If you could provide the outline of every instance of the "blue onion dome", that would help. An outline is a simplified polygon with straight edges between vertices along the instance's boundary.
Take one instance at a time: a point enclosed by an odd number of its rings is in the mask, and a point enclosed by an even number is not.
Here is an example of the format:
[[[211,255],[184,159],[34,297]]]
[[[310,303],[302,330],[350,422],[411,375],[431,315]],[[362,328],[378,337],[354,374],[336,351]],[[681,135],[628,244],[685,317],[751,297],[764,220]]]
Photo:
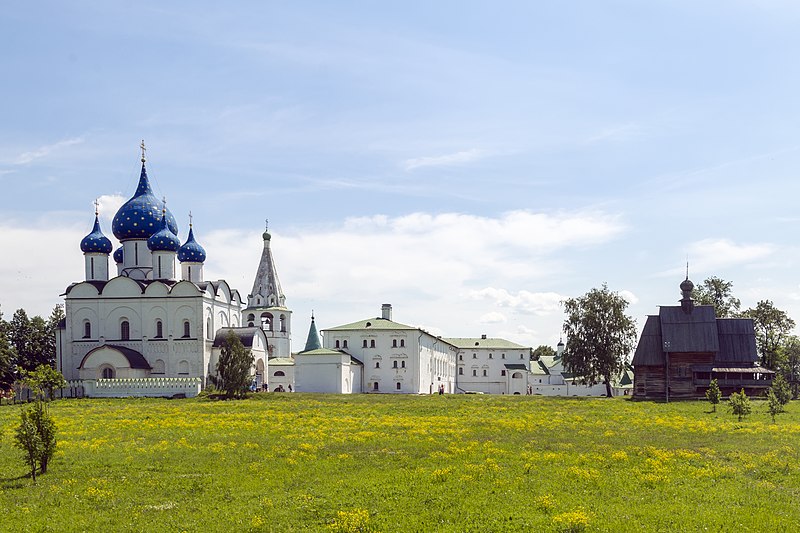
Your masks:
[[[113,220],[112,228],[114,236],[121,241],[132,239],[147,239],[160,229],[162,203],[153,193],[147,175],[145,165],[143,161],[138,187],[133,197],[126,202],[118,211]],[[167,209],[166,216],[167,227],[177,236],[178,228],[174,216]]]
[[[81,251],[85,253],[96,253],[111,254],[113,247],[111,242],[101,231],[97,214],[96,213],[93,229],[87,236],[83,238],[80,244]]]
[[[115,250],[113,256],[114,261],[117,263],[122,263],[123,261],[123,247],[121,246]]]
[[[192,226],[190,225],[189,234],[186,243],[182,245],[178,251],[177,257],[180,262],[192,262],[203,263],[206,258],[206,253],[202,246],[199,245],[194,238]]]
[[[181,245],[177,236],[169,229],[166,217],[166,207],[164,207],[162,213],[162,219],[161,221],[160,230],[149,237],[147,242],[148,248],[152,251],[164,251],[177,252]]]

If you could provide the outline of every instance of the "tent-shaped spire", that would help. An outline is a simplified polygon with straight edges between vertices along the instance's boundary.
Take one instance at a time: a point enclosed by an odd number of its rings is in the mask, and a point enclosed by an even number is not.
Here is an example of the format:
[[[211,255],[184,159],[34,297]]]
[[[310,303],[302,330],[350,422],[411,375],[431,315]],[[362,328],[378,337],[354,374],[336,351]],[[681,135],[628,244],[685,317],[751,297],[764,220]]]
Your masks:
[[[269,232],[265,231],[263,235],[264,246],[258,269],[256,275],[252,291],[248,296],[248,308],[285,307],[285,297],[281,288],[275,264],[270,247],[271,236]]]
[[[320,341],[317,329],[315,323],[315,318],[312,312],[311,323],[309,332],[304,351],[309,351],[319,349],[322,347]]]

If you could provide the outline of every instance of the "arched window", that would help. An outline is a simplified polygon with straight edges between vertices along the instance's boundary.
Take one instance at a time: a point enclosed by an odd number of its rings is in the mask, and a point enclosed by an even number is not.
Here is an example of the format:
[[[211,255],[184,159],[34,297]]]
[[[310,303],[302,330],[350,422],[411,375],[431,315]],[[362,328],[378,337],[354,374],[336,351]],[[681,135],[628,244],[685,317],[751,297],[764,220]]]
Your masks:
[[[395,348],[398,346],[397,341],[397,339],[393,339],[392,343],[392,347]]]
[[[342,347],[346,349],[347,347],[348,349],[348,342],[345,338],[345,340],[343,340],[343,344]]]
[[[121,340],[130,340],[130,325],[128,321],[127,320],[123,320],[120,325],[120,336]]]
[[[87,320],[87,321],[84,322],[84,333],[83,338],[91,338],[91,322]]]
[[[489,359],[493,359],[493,353],[490,352],[488,357]]]
[[[404,359],[402,362],[401,360],[401,366],[402,368],[406,368],[406,363]]]
[[[364,339],[363,342],[362,346],[363,348],[367,348],[368,344],[368,343],[367,339]]]
[[[473,377],[477,377],[477,369],[473,369],[472,371],[472,375]]]
[[[261,327],[266,331],[273,331],[273,316],[269,313],[261,313]]]
[[[190,322],[187,320],[183,322],[183,338],[189,338],[191,335],[191,331]]]
[[[340,348],[340,341],[337,339],[335,342],[335,348]]]
[[[396,382],[396,390],[401,390],[401,384],[400,382]]]
[[[247,319],[249,322],[253,322],[255,319],[255,318],[254,314],[250,313],[250,315],[249,313]]]
[[[374,382],[373,385],[373,389],[374,391],[378,391],[379,390],[379,386],[378,382]]]
[[[523,360],[524,360],[524,354],[520,354],[520,359]]]
[[[405,347],[405,344],[404,339],[401,339],[400,342],[400,347]]]
[[[190,369],[188,361],[184,360],[183,360],[178,363],[178,374],[181,375],[188,375],[189,373],[189,369]]]
[[[285,377],[285,373],[283,371],[279,370],[277,371],[275,371],[273,375],[275,377]]]
[[[162,359],[157,359],[153,364],[153,365],[151,373],[153,375],[161,375],[165,374],[165,363]]]
[[[370,342],[370,346],[371,348],[375,348],[376,346],[375,340],[373,339],[371,339]]]
[[[398,362],[399,361],[395,360],[393,362],[393,368],[398,368]]]
[[[375,364],[375,368],[380,368],[380,361],[376,361]]]
[[[459,368],[458,371],[459,369],[458,373],[459,375],[463,375],[463,368]]]
[[[163,324],[161,320],[157,320],[156,323],[156,331],[155,338],[163,338]]]
[[[110,367],[104,367],[102,370],[102,378],[105,379],[112,379],[115,377],[115,373],[114,368]]]
[[[459,354],[459,361],[463,361],[463,354]]]
[[[285,315],[280,315],[280,332],[286,333],[286,319]]]
[[[212,326],[211,317],[207,317],[206,326],[207,337],[208,339],[212,339]]]
[[[483,369],[483,377],[487,377],[488,373],[489,372],[485,369]]]

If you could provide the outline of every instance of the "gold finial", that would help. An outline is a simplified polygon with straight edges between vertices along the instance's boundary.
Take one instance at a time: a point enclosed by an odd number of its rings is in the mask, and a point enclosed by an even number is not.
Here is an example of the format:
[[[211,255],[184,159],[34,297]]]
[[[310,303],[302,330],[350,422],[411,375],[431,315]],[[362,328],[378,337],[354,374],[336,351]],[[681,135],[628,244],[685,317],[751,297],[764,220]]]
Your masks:
[[[146,159],[146,149],[144,140],[142,139],[140,146],[142,153],[141,162],[144,163],[145,163]]]
[[[162,215],[166,216],[165,215],[166,211],[166,202],[167,204],[166,198],[164,195],[162,198]]]
[[[192,222],[193,216],[191,211],[189,211],[189,226],[191,229],[192,225]]]
[[[99,202],[97,198],[96,198],[94,202],[95,208],[95,215],[98,216],[99,214]]]

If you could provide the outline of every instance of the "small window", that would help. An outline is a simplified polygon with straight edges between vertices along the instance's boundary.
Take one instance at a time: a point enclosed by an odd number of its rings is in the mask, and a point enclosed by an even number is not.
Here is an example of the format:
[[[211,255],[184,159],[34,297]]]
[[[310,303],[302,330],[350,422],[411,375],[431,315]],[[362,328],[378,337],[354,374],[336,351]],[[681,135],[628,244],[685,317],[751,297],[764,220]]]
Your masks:
[[[504,353],[502,354],[501,355],[501,359],[505,359],[506,358]]]
[[[375,341],[376,340],[372,339],[370,341],[370,346],[371,348],[375,348],[376,346]]]
[[[459,354],[459,361],[463,361],[463,354]]]
[[[363,348],[367,348],[368,344],[368,343],[367,339],[364,339],[363,342],[362,346]]]
[[[346,339],[344,340],[343,341],[342,347],[346,349],[347,347],[348,349],[348,342]]]
[[[396,360],[394,361],[393,362],[393,368],[398,368],[398,361]]]
[[[397,341],[397,339],[393,339],[392,343],[392,347],[395,348],[398,346]]]
[[[375,368],[380,368],[380,361],[376,361],[375,364]]]
[[[400,382],[396,382],[396,390],[401,390],[401,384]]]
[[[130,340],[130,326],[129,321],[125,320],[121,322],[120,327],[120,336],[121,340]]]
[[[286,317],[285,315],[281,315],[280,318],[280,332],[284,333],[287,331],[286,328]]]
[[[475,353],[473,353],[473,357],[471,358],[476,359],[477,359],[477,354]]]
[[[488,375],[488,371],[485,369],[483,369],[483,373],[482,371],[483,377],[487,377]]]
[[[406,363],[404,359],[402,362],[401,360],[401,366],[402,368],[406,368]]]
[[[189,338],[191,333],[190,326],[190,322],[188,321],[184,321],[183,324],[183,338]]]
[[[473,369],[472,371],[472,375],[473,377],[477,377],[477,369]]]
[[[340,340],[337,339],[335,342],[335,348],[340,348]]]
[[[490,352],[488,356],[489,359],[493,359],[493,353]]]
[[[275,371],[273,375],[275,377],[285,377],[285,373],[283,371],[279,370],[277,371]]]
[[[211,340],[213,339],[212,334],[212,326],[211,317],[207,317],[206,328],[206,334],[208,339]],[[222,323],[224,322],[220,321],[221,325],[224,324]]]
[[[405,347],[405,344],[404,339],[401,339],[400,342],[400,347]]]
[[[254,314],[250,313],[252,314],[248,314],[247,320],[250,322],[254,321],[255,319],[255,318]]]
[[[163,338],[163,324],[161,320],[157,320],[156,323],[156,333],[155,338]]]
[[[501,370],[501,376],[506,376],[506,370]]]
[[[113,379],[114,377],[114,369],[109,367],[103,368],[102,375],[103,379]]]
[[[524,354],[520,354],[520,360],[524,360]]]
[[[463,375],[463,368],[459,368],[458,371],[459,369],[459,375]]]
[[[85,321],[87,322],[84,322],[84,333],[83,338],[91,338],[91,324],[89,321]]]
[[[373,389],[374,391],[378,391],[379,390],[379,386],[378,382],[374,382],[373,385]]]

